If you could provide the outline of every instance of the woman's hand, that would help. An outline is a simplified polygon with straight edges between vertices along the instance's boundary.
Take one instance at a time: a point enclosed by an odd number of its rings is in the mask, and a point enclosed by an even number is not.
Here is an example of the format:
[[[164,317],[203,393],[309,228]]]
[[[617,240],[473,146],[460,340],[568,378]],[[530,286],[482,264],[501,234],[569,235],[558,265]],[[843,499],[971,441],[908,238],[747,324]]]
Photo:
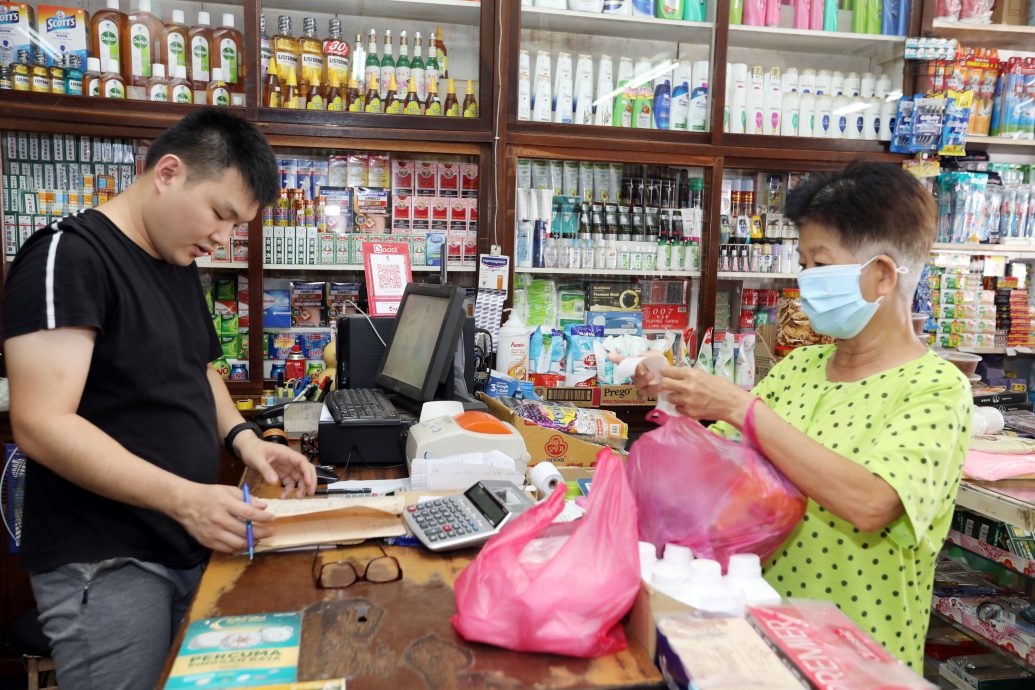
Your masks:
[[[706,373],[691,367],[676,367],[667,364],[661,370],[661,381],[659,389],[668,394],[668,399],[680,414],[693,419],[702,419],[727,422],[738,428],[742,427],[752,395],[725,378]]]

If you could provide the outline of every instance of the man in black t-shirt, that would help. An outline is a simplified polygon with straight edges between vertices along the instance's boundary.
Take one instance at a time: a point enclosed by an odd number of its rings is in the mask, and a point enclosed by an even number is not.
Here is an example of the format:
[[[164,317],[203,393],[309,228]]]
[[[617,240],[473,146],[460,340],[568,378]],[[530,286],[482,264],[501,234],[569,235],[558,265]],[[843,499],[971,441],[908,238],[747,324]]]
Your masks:
[[[267,481],[284,485],[284,496],[314,492],[315,471],[301,454],[263,441],[240,416],[220,376],[207,364],[222,354],[205,303],[194,260],[227,243],[233,226],[250,220],[279,194],[279,175],[273,153],[258,129],[223,110],[203,109],[190,114],[151,144],[143,173],[123,194],[93,210],[77,213],[35,233],[16,256],[6,285],[5,344],[15,439],[28,458],[23,526],[23,563],[30,572],[44,630],[50,641],[62,688],[151,688],[156,682],[209,550],[233,552],[246,548],[246,520],[253,521],[256,540],[272,534],[272,520],[261,501],[247,506],[238,487],[217,485],[221,441]]]

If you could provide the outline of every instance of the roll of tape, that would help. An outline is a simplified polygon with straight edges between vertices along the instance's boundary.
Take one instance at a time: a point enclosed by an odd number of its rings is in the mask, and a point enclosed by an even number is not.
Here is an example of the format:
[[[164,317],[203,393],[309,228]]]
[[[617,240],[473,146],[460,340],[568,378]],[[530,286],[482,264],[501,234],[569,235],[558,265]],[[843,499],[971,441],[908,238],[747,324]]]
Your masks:
[[[549,496],[558,485],[564,483],[564,479],[552,463],[544,461],[539,463],[532,468],[531,475],[532,484],[538,489],[541,495],[545,496]]]
[[[242,399],[236,401],[236,406],[238,410],[250,410],[254,408],[254,400],[250,399]]]
[[[263,439],[269,442],[278,443],[282,445],[288,445],[288,440],[285,431],[279,428],[271,428],[263,431]]]

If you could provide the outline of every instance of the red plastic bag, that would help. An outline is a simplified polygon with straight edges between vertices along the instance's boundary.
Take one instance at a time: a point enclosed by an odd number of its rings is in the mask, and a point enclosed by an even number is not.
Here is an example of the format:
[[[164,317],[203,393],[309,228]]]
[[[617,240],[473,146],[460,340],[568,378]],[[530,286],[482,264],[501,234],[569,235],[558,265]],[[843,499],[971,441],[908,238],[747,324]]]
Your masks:
[[[637,504],[640,538],[660,548],[667,543],[685,544],[699,557],[715,559],[725,566],[729,556],[738,553],[756,553],[764,560],[781,545],[803,516],[808,499],[760,454],[754,428],[754,406],[752,402],[746,418],[742,443],[731,441],[710,432],[697,421],[683,417],[671,417],[656,409],[647,416],[660,427],[643,435],[631,448],[628,465],[629,479]]]
[[[587,658],[605,656],[625,649],[627,642],[619,621],[631,608],[640,586],[640,577],[635,507],[622,460],[606,448],[600,452],[585,516],[574,522],[550,524],[563,508],[566,487],[562,484],[546,500],[528,510],[486,543],[479,555],[458,577],[455,584],[457,612],[451,619],[456,630],[466,639],[518,651],[550,653]]]

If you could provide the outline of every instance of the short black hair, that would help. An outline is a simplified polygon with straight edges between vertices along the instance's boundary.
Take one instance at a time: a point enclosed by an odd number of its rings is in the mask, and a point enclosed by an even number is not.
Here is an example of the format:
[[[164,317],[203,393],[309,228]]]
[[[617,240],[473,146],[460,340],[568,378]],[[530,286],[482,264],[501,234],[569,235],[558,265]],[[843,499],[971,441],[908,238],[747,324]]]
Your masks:
[[[173,154],[182,159],[187,168],[189,181],[194,182],[211,178],[221,174],[228,168],[234,168],[239,173],[252,193],[254,200],[261,206],[268,206],[279,196],[280,178],[275,156],[264,136],[253,124],[231,113],[225,108],[203,108],[190,113],[160,135],[149,147],[144,169],[151,169],[164,155]]]
[[[836,231],[847,249],[855,252],[865,247],[880,247],[883,253],[889,253],[900,265],[925,261],[930,252],[936,233],[936,207],[932,196],[917,178],[897,164],[866,161],[856,161],[835,172],[814,175],[789,192],[784,214],[799,227],[807,223],[815,223]]]

